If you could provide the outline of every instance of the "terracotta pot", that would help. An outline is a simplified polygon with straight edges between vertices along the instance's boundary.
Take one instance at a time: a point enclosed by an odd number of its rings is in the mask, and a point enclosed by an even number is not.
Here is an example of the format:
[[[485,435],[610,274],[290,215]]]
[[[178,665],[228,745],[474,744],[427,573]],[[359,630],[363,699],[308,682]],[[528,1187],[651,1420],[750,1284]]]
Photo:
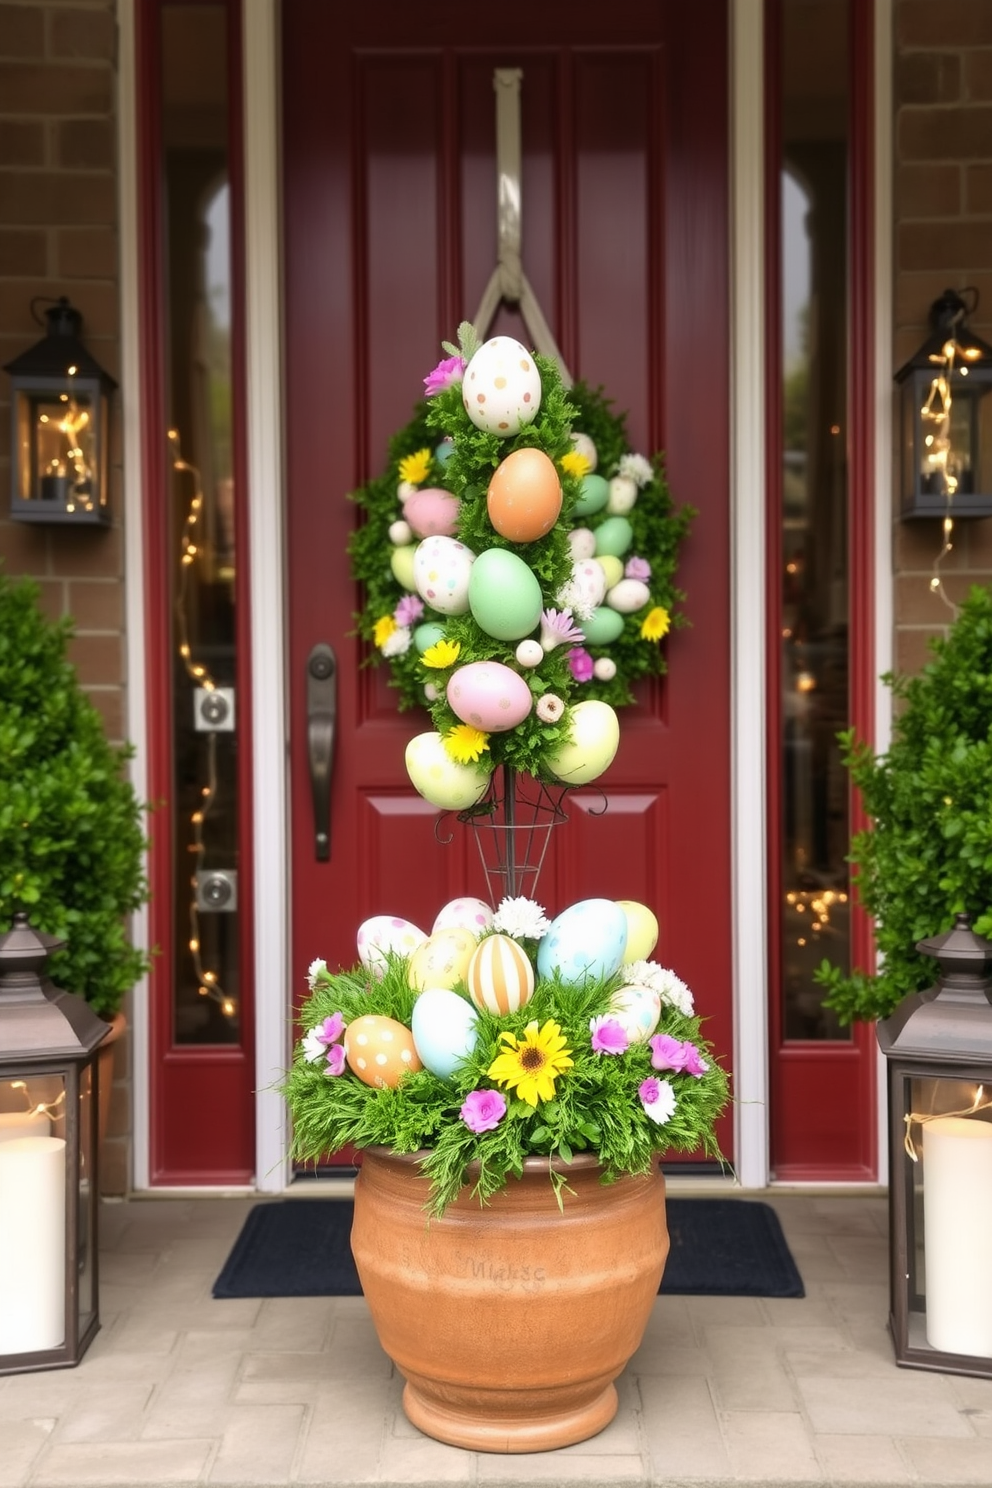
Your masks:
[[[407,1380],[402,1402],[408,1417],[423,1433],[455,1446],[504,1453],[553,1449],[586,1439],[605,1427],[618,1410],[614,1381],[638,1347],[658,1291],[668,1251],[664,1181],[660,1172],[603,1186],[595,1158],[579,1155],[566,1170],[571,1192],[563,1192],[564,1213],[558,1209],[545,1158],[526,1159],[523,1179],[513,1179],[483,1208],[464,1191],[439,1220],[425,1216],[430,1184],[419,1170],[420,1157],[367,1149],[356,1184],[352,1250],[381,1344]]]

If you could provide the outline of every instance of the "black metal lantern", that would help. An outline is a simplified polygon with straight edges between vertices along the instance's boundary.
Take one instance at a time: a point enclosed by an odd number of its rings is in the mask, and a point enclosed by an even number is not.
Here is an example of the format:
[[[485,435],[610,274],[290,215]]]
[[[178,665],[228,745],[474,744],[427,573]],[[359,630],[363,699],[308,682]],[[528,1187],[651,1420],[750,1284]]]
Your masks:
[[[895,376],[901,387],[901,508],[903,517],[980,517],[992,514],[992,369],[992,347],[966,327],[968,308],[960,292],[948,289],[930,308],[931,336]]]
[[[101,524],[108,523],[109,398],[117,384],[90,354],[80,340],[82,317],[63,296],[47,313],[47,336],[4,367],[12,381],[11,516],[17,520],[54,523]]]
[[[959,915],[951,932],[919,943],[917,949],[936,958],[940,970],[937,986],[906,998],[878,1027],[878,1041],[887,1061],[890,1147],[890,1323],[898,1365],[992,1378],[992,1261],[988,1250],[992,1233],[992,943],[973,933],[966,915]]]
[[[108,1028],[83,999],[56,988],[42,970],[50,952],[61,948],[62,942],[34,931],[23,914],[16,915],[12,930],[0,938],[0,1374],[71,1366],[78,1363],[98,1329],[97,1048]]]

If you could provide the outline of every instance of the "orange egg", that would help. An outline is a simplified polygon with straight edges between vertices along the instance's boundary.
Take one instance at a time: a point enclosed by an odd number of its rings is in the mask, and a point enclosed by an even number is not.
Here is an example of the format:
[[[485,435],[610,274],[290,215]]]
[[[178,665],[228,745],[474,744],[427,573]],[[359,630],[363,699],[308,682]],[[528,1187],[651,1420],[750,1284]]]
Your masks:
[[[370,1086],[394,1088],[405,1073],[420,1070],[423,1066],[416,1052],[411,1030],[391,1018],[378,1015],[364,1015],[354,1020],[346,1029],[344,1039],[345,1054],[348,1066],[359,1079]]]
[[[523,448],[510,453],[498,466],[490,482],[487,497],[488,514],[495,530],[512,542],[525,543],[534,541],[548,533],[556,522],[562,506],[562,492],[558,473],[552,461],[544,452],[533,448]]]
[[[535,979],[532,965],[524,949],[511,936],[495,934],[481,940],[468,966],[466,982],[472,1001],[480,1008],[498,1016],[516,1011],[530,1001],[535,987]]]

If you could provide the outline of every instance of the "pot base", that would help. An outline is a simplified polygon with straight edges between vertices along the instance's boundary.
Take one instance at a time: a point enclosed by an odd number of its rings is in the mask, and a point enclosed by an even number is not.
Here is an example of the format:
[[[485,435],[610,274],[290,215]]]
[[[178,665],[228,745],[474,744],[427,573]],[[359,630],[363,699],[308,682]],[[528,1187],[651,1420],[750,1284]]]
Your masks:
[[[521,1399],[521,1392],[505,1391],[503,1401],[494,1399],[495,1392],[489,1391],[481,1415],[478,1402],[468,1411],[439,1399],[429,1386],[408,1379],[402,1398],[404,1411],[409,1421],[426,1435],[447,1444],[473,1450],[504,1454],[547,1451],[575,1444],[598,1434],[613,1420],[618,1408],[617,1390],[611,1381],[604,1390],[598,1383],[592,1390],[592,1398],[583,1404],[573,1402],[569,1410],[552,1404],[543,1416],[533,1399]]]

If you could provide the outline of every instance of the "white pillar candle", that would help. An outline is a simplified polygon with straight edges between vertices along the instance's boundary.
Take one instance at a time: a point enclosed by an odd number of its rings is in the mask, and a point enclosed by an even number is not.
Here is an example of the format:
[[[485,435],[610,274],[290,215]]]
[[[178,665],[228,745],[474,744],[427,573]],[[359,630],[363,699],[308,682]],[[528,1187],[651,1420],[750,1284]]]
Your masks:
[[[0,1143],[28,1136],[51,1136],[51,1119],[46,1111],[0,1112]]]
[[[59,1138],[32,1136],[0,1142],[0,1355],[34,1352],[60,1347],[65,1342],[65,1241],[66,1142]]]
[[[949,1116],[923,1122],[923,1175],[926,1309],[926,1336],[931,1346],[944,1352],[992,1358],[992,1265],[989,1254],[989,1239],[992,1234],[992,1122]]]

